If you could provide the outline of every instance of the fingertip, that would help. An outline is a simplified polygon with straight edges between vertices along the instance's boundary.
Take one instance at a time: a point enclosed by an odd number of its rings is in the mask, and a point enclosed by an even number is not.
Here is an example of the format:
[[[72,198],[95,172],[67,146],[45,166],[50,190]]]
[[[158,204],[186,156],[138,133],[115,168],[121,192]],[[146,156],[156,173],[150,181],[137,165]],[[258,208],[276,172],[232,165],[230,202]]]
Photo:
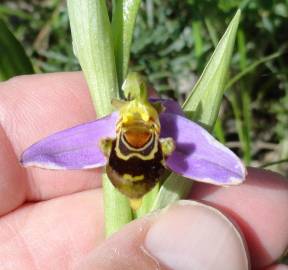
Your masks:
[[[82,270],[92,270],[96,269],[107,270],[123,270],[121,269],[130,270],[144,270],[148,269],[153,270],[159,270],[159,265],[155,259],[143,249],[143,243],[145,235],[152,221],[150,218],[143,218],[140,220],[136,220],[128,224],[120,231],[112,235],[92,251],[88,256],[84,257],[77,263],[73,269]]]
[[[26,183],[27,187],[27,200],[39,200],[48,199],[59,196],[100,186],[100,170],[76,171],[70,172],[43,170],[32,168],[24,169],[19,166],[19,160],[22,152],[32,144],[45,137],[58,131],[95,119],[95,112],[89,94],[86,82],[81,72],[64,72],[62,73],[55,73],[19,76],[9,80],[0,84],[0,121],[5,133],[9,139],[9,144],[14,152],[14,156],[8,160],[1,161],[4,171],[10,166],[18,168],[28,176],[26,177],[18,177],[18,181],[22,181]],[[17,193],[17,188],[21,188],[20,184],[14,186],[15,197]]]
[[[278,265],[274,265],[264,269],[262,270],[288,270],[288,265],[280,264],[276,264]]]
[[[61,73],[55,73],[31,75],[25,75],[13,78],[6,82],[1,84],[0,91],[0,117],[1,123],[14,148],[17,158],[29,146],[33,143],[42,138],[49,135],[53,132],[73,126],[87,120],[91,120],[95,118],[95,114],[83,75],[79,72],[65,72]]]
[[[208,270],[227,269],[240,270],[249,269],[249,262],[245,244],[241,234],[229,219],[216,209],[206,205],[190,201],[180,201],[160,217],[149,230],[146,236],[145,243],[147,250],[161,262],[168,267],[175,270],[188,269],[199,269]]]
[[[27,183],[25,181],[26,175],[24,170],[18,164],[16,156],[10,143],[1,125],[0,126],[0,187],[0,216],[6,214],[15,209],[23,203],[25,199],[27,187]]]
[[[226,188],[222,188],[198,184],[194,185],[192,190],[191,197],[202,202],[207,203],[216,207],[237,221],[246,238],[251,257],[251,264],[254,269],[262,268],[276,261],[281,256],[288,244],[288,213],[286,207],[288,204],[288,182],[280,175],[271,171],[249,168],[246,181],[242,185]]]
[[[71,269],[77,260],[88,253],[103,241],[104,235],[103,202],[102,191],[98,189],[82,192],[37,203],[28,203],[0,219],[0,261],[1,269],[35,269],[35,265],[40,269]]]
[[[169,269],[177,270],[184,269],[197,269],[210,270],[225,269],[242,270],[249,269],[249,263],[244,241],[235,226],[222,214],[214,208],[197,203],[187,202],[183,204],[177,204],[163,211],[151,215],[135,221],[125,226],[123,230],[115,234],[95,250],[91,253],[89,257],[84,259],[77,269],[120,269]]]

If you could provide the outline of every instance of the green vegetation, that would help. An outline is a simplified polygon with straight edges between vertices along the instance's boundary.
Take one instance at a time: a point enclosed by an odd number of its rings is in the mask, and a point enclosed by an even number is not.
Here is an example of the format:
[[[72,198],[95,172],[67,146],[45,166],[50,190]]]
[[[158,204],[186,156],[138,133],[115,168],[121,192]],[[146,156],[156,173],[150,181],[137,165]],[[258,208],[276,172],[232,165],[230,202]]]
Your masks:
[[[150,82],[160,95],[171,97],[183,102],[206,63],[238,7],[243,9],[235,49],[232,56],[231,72],[226,85],[225,99],[221,107],[220,114],[215,126],[214,133],[219,140],[224,142],[241,156],[247,165],[266,167],[288,175],[288,59],[287,54],[288,46],[288,1],[224,0],[206,0],[202,1],[192,0],[181,1],[173,0],[143,0],[137,20],[131,51],[130,67],[145,74]],[[21,1],[3,0],[0,5],[0,17],[23,46],[31,61],[35,72],[46,72],[80,70],[79,64],[73,53],[66,3],[62,0],[44,1],[37,0],[29,1]],[[16,70],[5,77],[0,78],[5,79],[9,76],[30,72]],[[0,71],[4,69],[3,57],[0,50]],[[1,29],[0,36],[4,35]],[[23,59],[28,67],[28,62]]]

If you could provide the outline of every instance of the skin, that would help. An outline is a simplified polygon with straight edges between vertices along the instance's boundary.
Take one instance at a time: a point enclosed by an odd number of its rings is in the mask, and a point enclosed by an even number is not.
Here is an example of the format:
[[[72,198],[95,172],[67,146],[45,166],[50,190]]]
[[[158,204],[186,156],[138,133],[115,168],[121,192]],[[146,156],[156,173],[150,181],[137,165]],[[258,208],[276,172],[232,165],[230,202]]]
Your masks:
[[[157,262],[139,251],[147,232],[157,218],[157,214],[131,223],[111,238],[104,241],[104,230],[102,192],[100,178],[101,170],[73,171],[52,171],[35,168],[22,168],[18,161],[23,150],[40,139],[55,132],[96,118],[88,93],[87,86],[81,73],[57,73],[46,75],[21,76],[0,84],[0,238],[0,269],[73,269],[82,263],[81,269],[130,269],[127,265],[137,265],[137,269],[157,269],[162,262]],[[193,186],[190,198],[212,206],[220,210],[237,224],[245,237],[250,255],[252,269],[285,270],[287,266],[276,264],[276,260],[282,255],[288,245],[288,182],[280,175],[267,171],[250,168],[247,179],[242,185],[232,188],[224,188],[198,183]],[[111,250],[123,250],[116,255],[111,257]],[[135,260],[141,257],[141,262]]]

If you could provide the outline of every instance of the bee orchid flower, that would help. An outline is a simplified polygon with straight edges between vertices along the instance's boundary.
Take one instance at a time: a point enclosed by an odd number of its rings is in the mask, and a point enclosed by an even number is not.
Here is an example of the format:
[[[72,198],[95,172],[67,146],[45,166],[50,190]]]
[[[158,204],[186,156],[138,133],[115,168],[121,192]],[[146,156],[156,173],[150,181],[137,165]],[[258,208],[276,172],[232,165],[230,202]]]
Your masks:
[[[95,121],[82,124],[51,135],[34,144],[24,151],[21,158],[21,163],[25,166],[35,166],[47,169],[55,169],[72,170],[97,168],[106,166],[106,171],[111,181],[117,189],[130,198],[140,198],[151,189],[160,178],[166,168],[170,170],[192,180],[218,185],[237,185],[244,181],[246,173],[245,168],[240,160],[234,153],[219,142],[202,127],[186,118],[179,104],[171,99],[148,99],[145,90],[144,94],[134,95],[126,95],[130,100],[120,102],[119,110]]]

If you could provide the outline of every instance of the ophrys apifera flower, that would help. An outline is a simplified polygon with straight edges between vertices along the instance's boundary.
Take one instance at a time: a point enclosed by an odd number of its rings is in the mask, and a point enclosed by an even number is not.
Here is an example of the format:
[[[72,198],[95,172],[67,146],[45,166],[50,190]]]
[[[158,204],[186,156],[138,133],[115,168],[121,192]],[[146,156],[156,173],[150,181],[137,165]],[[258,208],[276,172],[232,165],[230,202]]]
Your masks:
[[[124,85],[126,100],[120,101],[113,101],[118,110],[107,116],[92,122],[82,124],[54,134],[34,144],[23,153],[21,161],[24,166],[36,166],[48,169],[91,169],[105,166],[106,172],[114,186],[129,198],[140,198],[146,193],[158,182],[166,168],[189,179],[219,185],[233,185],[241,183],[245,177],[245,167],[235,154],[215,139],[203,128],[185,117],[178,103],[168,99],[148,99],[146,88],[142,81],[137,81],[137,75],[130,75]],[[131,89],[130,81],[136,79],[136,83],[131,84],[136,88]]]

